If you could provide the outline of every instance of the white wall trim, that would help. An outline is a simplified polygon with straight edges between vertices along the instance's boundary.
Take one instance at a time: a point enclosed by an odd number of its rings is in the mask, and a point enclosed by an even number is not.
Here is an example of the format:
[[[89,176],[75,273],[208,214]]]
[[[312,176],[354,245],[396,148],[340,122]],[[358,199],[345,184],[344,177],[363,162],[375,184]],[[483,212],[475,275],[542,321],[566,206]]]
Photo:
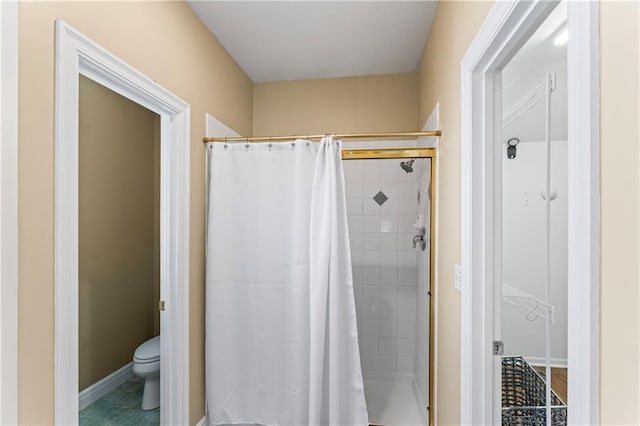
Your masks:
[[[526,41],[555,6],[556,2],[517,0],[495,4],[461,63],[461,99],[462,117],[461,172],[461,251],[463,278],[461,305],[461,424],[497,424],[501,422],[493,384],[499,379],[498,358],[492,355],[491,341],[500,333],[494,326],[495,297],[494,282],[500,282],[500,272],[495,254],[500,245],[500,195],[498,191],[501,174],[494,116],[500,105],[494,90],[499,81],[501,69]],[[599,171],[598,154],[598,16],[596,2],[569,2],[568,20],[571,37],[568,45],[569,117],[569,270],[568,298],[569,334],[569,419],[570,424],[598,424],[598,246]]]
[[[600,121],[599,40],[599,4],[595,2],[568,3],[568,27],[571,38],[568,44],[568,211],[569,218],[568,227],[568,361],[570,372],[568,379],[568,424],[595,424],[599,422],[599,396],[600,392],[599,353],[600,231],[600,150],[599,125]]]
[[[161,425],[188,425],[189,417],[189,194],[190,172],[190,106],[162,87],[101,47],[64,22],[60,20],[56,22],[55,127],[55,405],[55,423],[67,425],[78,423],[78,167],[78,82],[80,73],[161,116],[161,263],[161,298],[166,301],[166,309],[161,316],[161,355],[162,359],[161,390]]]
[[[82,410],[118,387],[134,376],[133,369],[133,361],[108,375],[79,393],[79,410]]]
[[[18,3],[13,1],[0,1],[0,242],[0,410],[0,424],[18,424],[18,397],[17,373],[18,369],[18,209]]]

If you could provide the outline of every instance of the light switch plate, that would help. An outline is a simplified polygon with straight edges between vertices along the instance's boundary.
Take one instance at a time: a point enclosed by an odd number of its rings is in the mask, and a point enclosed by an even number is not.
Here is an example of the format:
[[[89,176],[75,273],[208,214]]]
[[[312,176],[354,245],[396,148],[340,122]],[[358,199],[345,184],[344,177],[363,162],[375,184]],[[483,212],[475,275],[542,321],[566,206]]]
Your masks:
[[[455,263],[454,268],[454,285],[457,290],[461,291],[462,285],[462,270],[460,265]]]

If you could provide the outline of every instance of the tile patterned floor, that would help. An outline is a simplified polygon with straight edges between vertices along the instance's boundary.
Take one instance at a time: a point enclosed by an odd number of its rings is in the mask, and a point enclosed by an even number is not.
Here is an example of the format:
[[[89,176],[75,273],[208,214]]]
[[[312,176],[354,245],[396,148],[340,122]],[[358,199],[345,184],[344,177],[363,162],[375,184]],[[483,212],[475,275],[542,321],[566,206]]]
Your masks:
[[[126,382],[105,396],[79,412],[79,424],[82,426],[114,426],[137,425],[159,425],[160,421],[160,408],[148,411],[141,410],[141,405],[144,383],[135,378]]]

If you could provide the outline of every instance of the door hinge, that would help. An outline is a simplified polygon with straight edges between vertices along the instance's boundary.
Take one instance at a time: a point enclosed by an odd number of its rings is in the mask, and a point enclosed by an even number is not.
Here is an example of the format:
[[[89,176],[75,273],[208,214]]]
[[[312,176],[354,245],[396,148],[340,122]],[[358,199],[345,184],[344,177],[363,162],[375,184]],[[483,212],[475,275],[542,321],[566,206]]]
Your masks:
[[[504,343],[501,341],[493,341],[493,354],[496,355],[503,355],[504,353]]]
[[[159,311],[165,311],[165,301],[161,300],[159,302]]]

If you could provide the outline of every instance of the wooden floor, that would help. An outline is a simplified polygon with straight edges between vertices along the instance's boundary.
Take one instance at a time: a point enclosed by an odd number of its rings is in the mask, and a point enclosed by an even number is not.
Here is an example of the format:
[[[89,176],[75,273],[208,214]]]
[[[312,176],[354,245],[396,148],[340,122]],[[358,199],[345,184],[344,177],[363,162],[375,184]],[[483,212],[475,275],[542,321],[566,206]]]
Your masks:
[[[551,385],[552,389],[565,404],[567,403],[567,368],[551,368]],[[545,368],[540,366],[535,366],[534,369],[538,372],[544,377],[545,375]]]

